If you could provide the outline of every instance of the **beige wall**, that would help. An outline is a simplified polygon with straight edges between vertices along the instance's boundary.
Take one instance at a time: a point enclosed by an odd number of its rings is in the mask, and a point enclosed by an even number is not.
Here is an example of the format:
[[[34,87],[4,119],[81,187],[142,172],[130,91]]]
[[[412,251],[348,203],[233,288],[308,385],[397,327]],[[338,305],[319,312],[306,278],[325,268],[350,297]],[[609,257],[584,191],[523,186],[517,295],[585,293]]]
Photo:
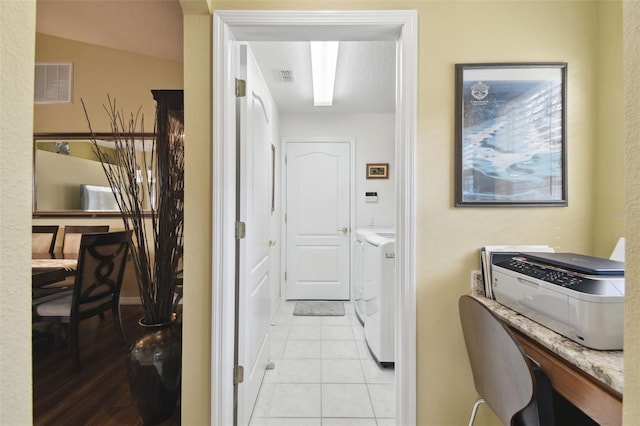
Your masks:
[[[141,106],[141,112],[145,117],[145,131],[152,132],[155,110],[155,103],[150,89],[183,89],[183,63],[160,59],[135,53],[83,43],[42,34],[36,34],[36,62],[71,62],[73,66],[73,99],[71,104],[35,104],[34,132],[88,132],[89,129],[81,103],[81,99],[85,101],[93,130],[97,132],[110,130],[108,118],[102,106],[108,104],[107,95],[116,100],[118,109],[124,111],[126,119],[131,114],[135,114]]]
[[[600,193],[608,195],[602,202],[617,205],[623,191],[621,176],[604,172],[611,167],[621,167],[620,138],[607,139],[607,143],[615,145],[606,166],[598,167],[600,141],[598,132],[620,131],[621,92],[606,93],[604,88],[611,83],[618,83],[622,65],[618,46],[603,59],[600,49],[619,38],[619,4],[601,5],[595,2],[516,2],[369,1],[257,1],[211,2],[215,9],[417,9],[419,16],[419,67],[418,178],[418,268],[417,272],[418,378],[418,425],[445,425],[464,424],[475,396],[460,330],[456,304],[458,296],[468,291],[469,271],[478,268],[478,248],[484,244],[515,243],[549,243],[559,251],[576,251],[589,254],[610,252],[621,229],[595,220],[596,199]],[[454,63],[493,62],[537,61],[568,61],[568,172],[569,206],[565,208],[453,208]],[[602,95],[613,111],[606,115],[598,106]],[[484,414],[479,424],[495,423],[495,418]],[[192,63],[186,56],[184,68],[196,73]],[[600,62],[605,59],[612,61],[601,67]],[[185,25],[186,34],[192,31]],[[605,228],[599,233],[598,226]]]
[[[624,58],[625,124],[624,128],[625,148],[625,198],[626,204],[625,213],[625,233],[627,237],[625,282],[626,280],[625,311],[624,393],[623,420],[625,425],[636,424],[640,416],[640,349],[640,334],[637,329],[640,322],[640,238],[636,237],[640,234],[640,75],[640,43],[640,2],[630,1],[624,3]]]
[[[598,32],[597,43],[598,53],[596,90],[598,98],[597,107],[597,137],[595,173],[594,187],[596,191],[594,201],[594,255],[608,257],[618,237],[624,236],[624,213],[625,209],[624,190],[624,168],[620,166],[624,161],[624,105],[623,101],[624,84],[622,64],[623,60],[622,29],[622,2],[600,2],[597,6]],[[612,185],[617,186],[612,191]]]
[[[549,244],[557,250],[591,254],[593,239],[593,172],[596,144],[596,75],[597,52],[594,46],[597,33],[595,4],[581,2],[454,2],[450,3],[427,3],[420,11],[420,26],[418,163],[424,166],[419,168],[417,194],[424,194],[418,201],[417,291],[418,367],[418,425],[445,425],[464,424],[476,396],[461,334],[457,310],[457,297],[468,291],[470,271],[479,268],[478,249],[485,244]],[[568,63],[567,118],[568,208],[453,208],[454,154],[454,63],[491,62],[562,61]],[[498,424],[496,420],[481,410],[482,421],[477,424]]]
[[[0,325],[0,425],[29,425],[32,420],[31,316],[31,288],[24,284],[30,281],[29,271],[30,251],[29,245],[31,200],[27,195],[31,190],[31,151],[29,143],[26,148],[16,141],[31,140],[33,115],[33,90],[35,31],[35,1],[0,1],[0,130],[0,311],[4,315]]]
[[[211,401],[211,361],[220,355],[211,352],[211,339],[212,321],[217,321],[211,314],[212,245],[211,241],[212,223],[212,118],[211,95],[212,91],[211,58],[212,46],[211,42],[212,20],[203,1],[188,2],[188,10],[183,3],[184,20],[185,100],[185,132],[189,139],[197,142],[185,148],[185,236],[184,279],[185,283],[183,321],[183,388],[181,404],[182,425],[209,425]]]

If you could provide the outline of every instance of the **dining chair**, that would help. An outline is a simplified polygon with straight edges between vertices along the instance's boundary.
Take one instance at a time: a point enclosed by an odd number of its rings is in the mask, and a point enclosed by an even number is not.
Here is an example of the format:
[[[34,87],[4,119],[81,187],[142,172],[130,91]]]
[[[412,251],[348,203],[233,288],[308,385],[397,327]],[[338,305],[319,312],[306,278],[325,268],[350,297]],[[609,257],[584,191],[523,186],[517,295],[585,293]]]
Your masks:
[[[84,234],[81,239],[76,276],[72,294],[37,305],[36,310],[42,321],[55,321],[69,325],[69,338],[74,365],[80,370],[79,341],[79,323],[83,320],[96,316],[103,318],[103,313],[111,309],[113,324],[124,345],[126,341],[121,321],[119,299],[131,237],[132,231],[122,231],[109,233]]]
[[[180,252],[180,256],[178,264],[178,269],[176,273],[176,278],[175,295],[173,305],[173,312],[177,314],[180,307],[183,296],[183,259],[184,249],[182,243],[181,243],[179,248]]]
[[[70,254],[79,253],[80,241],[83,234],[100,233],[105,233],[109,231],[109,225],[86,226],[84,225],[66,225],[64,229],[62,247],[62,254]]]
[[[59,229],[59,225],[32,225],[32,253],[52,253],[54,252],[57,235]]]
[[[464,295],[459,298],[459,312],[465,344],[473,376],[475,388],[480,398],[474,405],[468,426],[473,425],[478,408],[483,403],[487,404],[504,425],[533,426],[554,426],[553,403],[553,393],[550,381],[544,372],[529,360],[516,338],[503,322],[498,318],[484,305],[472,296]]]

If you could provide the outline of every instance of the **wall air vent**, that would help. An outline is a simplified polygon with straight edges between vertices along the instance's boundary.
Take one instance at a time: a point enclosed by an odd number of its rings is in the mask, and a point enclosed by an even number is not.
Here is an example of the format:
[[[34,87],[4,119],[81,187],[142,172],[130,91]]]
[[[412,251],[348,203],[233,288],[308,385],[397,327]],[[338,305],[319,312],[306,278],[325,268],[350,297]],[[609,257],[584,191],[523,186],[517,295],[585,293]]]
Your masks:
[[[281,82],[286,83],[293,83],[295,80],[294,74],[292,70],[279,70],[279,77]]]
[[[64,103],[71,103],[72,77],[72,63],[35,63],[35,70],[34,103],[39,104]]]

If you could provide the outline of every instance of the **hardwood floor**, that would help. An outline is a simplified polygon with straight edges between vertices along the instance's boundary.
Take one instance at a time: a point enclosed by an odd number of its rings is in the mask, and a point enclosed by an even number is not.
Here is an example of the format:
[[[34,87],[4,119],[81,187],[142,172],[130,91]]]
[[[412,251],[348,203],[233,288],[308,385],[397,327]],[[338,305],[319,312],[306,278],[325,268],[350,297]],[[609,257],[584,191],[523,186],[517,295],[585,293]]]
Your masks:
[[[106,314],[104,320],[94,318],[83,321],[80,326],[80,353],[82,370],[77,371],[73,366],[68,343],[59,338],[47,345],[34,337],[33,358],[33,425],[142,425],[127,383],[126,356],[129,347],[143,332],[136,322],[143,315],[139,305],[122,305],[121,313],[127,344],[122,345],[115,331],[110,313]],[[35,328],[49,331],[48,336],[59,336],[59,329],[58,325],[35,324]],[[180,425],[180,405],[179,403],[172,418],[165,422],[163,426]]]

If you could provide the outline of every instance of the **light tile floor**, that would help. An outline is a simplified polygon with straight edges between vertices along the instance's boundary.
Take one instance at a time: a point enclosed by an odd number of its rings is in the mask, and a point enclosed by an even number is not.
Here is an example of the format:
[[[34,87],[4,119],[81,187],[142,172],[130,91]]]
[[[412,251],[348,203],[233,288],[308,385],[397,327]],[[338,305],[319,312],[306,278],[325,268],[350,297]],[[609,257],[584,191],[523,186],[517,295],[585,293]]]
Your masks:
[[[295,302],[282,301],[270,327],[271,341],[271,359],[276,367],[266,372],[249,426],[395,426],[395,377],[393,368],[381,368],[372,358],[364,340],[363,328],[357,319],[351,303],[345,302],[345,317],[332,317],[293,316]]]

